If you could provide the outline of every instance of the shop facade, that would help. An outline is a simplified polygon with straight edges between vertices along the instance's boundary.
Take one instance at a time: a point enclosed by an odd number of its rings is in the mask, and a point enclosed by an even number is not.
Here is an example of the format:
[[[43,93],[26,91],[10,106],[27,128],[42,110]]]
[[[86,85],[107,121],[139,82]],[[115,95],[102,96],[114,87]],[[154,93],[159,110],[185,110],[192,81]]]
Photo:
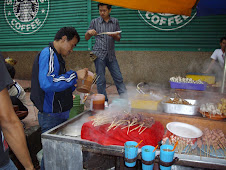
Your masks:
[[[156,13],[127,9],[113,6],[111,16],[117,18],[119,21],[122,32],[122,37],[120,42],[116,42],[116,53],[124,79],[126,83],[137,83],[142,81],[162,84],[165,86],[169,85],[168,81],[170,77],[179,75],[183,76],[188,72],[201,72],[208,64],[212,53],[214,49],[219,48],[219,41],[221,37],[226,36],[226,15],[202,17],[197,17],[195,8],[190,17],[186,16]],[[33,60],[40,50],[47,46],[49,42],[53,41],[55,34],[61,27],[68,26],[72,26],[76,28],[81,37],[81,41],[74,50],[72,54],[66,58],[67,65],[68,69],[77,69],[86,67],[95,72],[94,64],[89,59],[89,53],[94,43],[94,39],[85,42],[84,36],[91,20],[99,16],[97,2],[89,0],[70,0],[66,1],[60,0],[56,1],[50,0],[24,1],[14,0],[6,0],[0,2],[0,9],[1,13],[0,18],[0,35],[1,39],[0,44],[0,50],[5,57],[11,57],[17,60],[18,64],[15,66],[17,71],[16,78],[23,79],[30,79]],[[113,82],[110,75],[107,71],[107,79],[108,83]]]

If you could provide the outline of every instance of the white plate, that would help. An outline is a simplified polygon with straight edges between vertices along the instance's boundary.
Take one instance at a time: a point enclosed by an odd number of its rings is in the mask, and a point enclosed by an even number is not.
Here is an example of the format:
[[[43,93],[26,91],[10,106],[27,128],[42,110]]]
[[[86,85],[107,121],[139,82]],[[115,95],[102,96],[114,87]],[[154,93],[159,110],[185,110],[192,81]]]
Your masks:
[[[96,35],[106,34],[108,35],[120,33],[123,31],[116,31],[114,32],[103,32]]]
[[[202,132],[200,129],[192,125],[180,122],[171,122],[166,125],[166,126],[169,131],[174,134],[181,137],[188,138],[196,138],[201,137],[203,133]]]

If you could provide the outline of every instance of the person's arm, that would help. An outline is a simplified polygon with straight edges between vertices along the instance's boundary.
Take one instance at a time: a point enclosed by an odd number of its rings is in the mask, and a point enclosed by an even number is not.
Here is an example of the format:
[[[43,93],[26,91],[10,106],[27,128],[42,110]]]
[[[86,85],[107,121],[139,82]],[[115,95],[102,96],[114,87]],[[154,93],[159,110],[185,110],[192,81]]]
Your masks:
[[[204,71],[204,73],[208,73],[212,68],[215,62],[215,60],[213,58],[209,65],[206,71]]]
[[[68,88],[70,88],[76,84],[78,79],[77,74],[75,71],[71,70],[63,74],[58,75],[57,64],[54,60],[54,57],[52,53],[50,55],[50,50],[47,48],[40,53],[39,60],[39,80],[40,86],[44,92],[60,92]]]
[[[95,31],[94,25],[95,21],[93,20],[92,20],[88,29],[88,30],[85,35],[85,39],[88,41],[92,36],[96,36],[97,34],[96,29]]]
[[[88,30],[85,35],[85,39],[88,40],[93,36],[96,36],[97,34],[97,33],[93,28],[92,30]]]
[[[27,146],[26,140],[24,132],[22,125],[20,121],[16,115],[13,108],[7,89],[5,87],[0,93],[0,125],[2,129],[5,138],[10,147],[18,159],[22,164],[24,166],[26,170],[32,170],[34,169],[30,156]]]
[[[109,34],[109,36],[113,37],[115,41],[120,41],[121,38],[120,33],[116,33],[118,34]]]
[[[115,41],[120,41],[121,37],[121,34],[119,33],[115,34],[108,35],[112,37],[113,37]],[[120,28],[118,20],[116,18],[116,30],[114,31],[120,31]]]

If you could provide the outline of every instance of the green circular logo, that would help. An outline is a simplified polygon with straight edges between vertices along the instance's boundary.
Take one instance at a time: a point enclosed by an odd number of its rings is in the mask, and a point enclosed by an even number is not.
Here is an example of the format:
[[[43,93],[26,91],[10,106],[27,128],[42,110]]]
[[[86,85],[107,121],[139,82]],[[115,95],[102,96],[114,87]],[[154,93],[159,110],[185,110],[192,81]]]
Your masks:
[[[178,29],[183,27],[189,23],[196,15],[196,10],[193,10],[191,16],[191,17],[183,15],[166,14],[162,13],[155,13],[142,11],[138,11],[138,12],[143,20],[150,25],[155,28],[159,30],[165,31],[169,31]]]
[[[4,9],[5,17],[8,23],[11,27],[12,29],[21,34],[31,34],[37,31],[44,23],[48,15],[49,9],[49,0],[5,0],[4,5]]]

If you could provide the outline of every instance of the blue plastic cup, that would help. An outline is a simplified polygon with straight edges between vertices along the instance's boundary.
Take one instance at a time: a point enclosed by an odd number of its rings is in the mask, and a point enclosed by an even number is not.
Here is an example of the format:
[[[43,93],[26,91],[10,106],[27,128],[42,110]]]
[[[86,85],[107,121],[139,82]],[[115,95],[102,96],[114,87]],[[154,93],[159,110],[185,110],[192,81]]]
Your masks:
[[[142,159],[145,161],[151,161],[155,159],[155,155],[156,151],[153,152],[153,151],[155,148],[155,147],[148,145],[144,145],[146,146],[143,146],[141,150],[142,152]],[[146,165],[142,163],[142,169],[145,170],[152,170],[154,166],[154,162],[152,165]]]
[[[173,146],[171,145],[162,145],[160,148],[160,160],[164,162],[172,162],[174,158],[174,152],[176,151],[166,151],[168,150],[172,150],[173,148]],[[170,167],[165,167],[161,165],[160,164],[160,169],[163,170],[169,170],[171,169],[171,165]]]
[[[135,147],[138,143],[134,141],[129,141],[125,142],[124,146],[125,154],[125,158],[130,159],[135,159],[133,158],[137,157],[138,151],[138,147]],[[136,165],[136,161],[132,162],[134,163],[129,163],[125,161],[125,165],[128,167],[134,167]]]

